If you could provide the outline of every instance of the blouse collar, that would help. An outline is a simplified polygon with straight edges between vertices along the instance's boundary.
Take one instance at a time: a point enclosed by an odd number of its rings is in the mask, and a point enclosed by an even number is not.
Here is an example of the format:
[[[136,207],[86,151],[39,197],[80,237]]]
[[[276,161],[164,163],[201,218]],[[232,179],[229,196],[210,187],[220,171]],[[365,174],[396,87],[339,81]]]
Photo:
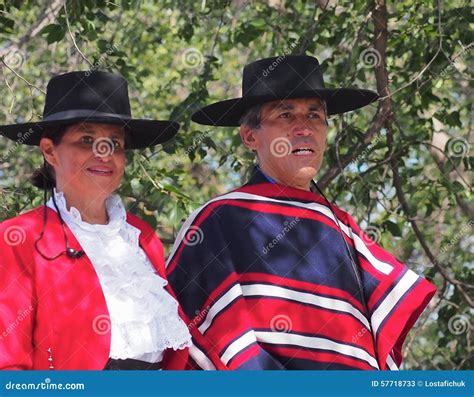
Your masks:
[[[73,224],[86,231],[102,233],[109,235],[117,234],[126,224],[126,210],[119,195],[115,194],[111,195],[107,198],[105,203],[109,221],[107,224],[91,224],[83,221],[79,210],[71,206],[69,210],[68,210],[65,197],[63,192],[54,189],[54,197],[58,208],[65,223],[69,225]],[[51,198],[48,202],[48,207],[55,209],[55,208]]]

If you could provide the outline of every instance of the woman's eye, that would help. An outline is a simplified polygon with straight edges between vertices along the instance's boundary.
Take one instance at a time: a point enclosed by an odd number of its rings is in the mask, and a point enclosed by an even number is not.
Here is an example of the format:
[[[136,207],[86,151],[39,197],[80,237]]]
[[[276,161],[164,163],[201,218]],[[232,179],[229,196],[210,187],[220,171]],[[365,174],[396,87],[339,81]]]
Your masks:
[[[282,113],[278,116],[281,118],[286,118],[290,117],[290,113],[289,112],[286,112]]]

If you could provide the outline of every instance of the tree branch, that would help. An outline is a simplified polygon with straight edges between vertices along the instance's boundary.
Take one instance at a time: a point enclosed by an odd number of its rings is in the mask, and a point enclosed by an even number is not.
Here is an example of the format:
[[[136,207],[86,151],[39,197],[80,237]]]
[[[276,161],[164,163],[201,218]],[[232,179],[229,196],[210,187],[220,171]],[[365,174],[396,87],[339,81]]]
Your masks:
[[[414,83],[416,81],[425,73],[438,56],[442,49],[442,44],[443,40],[442,39],[441,16],[441,7],[440,0],[437,0],[438,22],[438,37],[439,39],[437,51],[430,61],[425,66],[415,77],[406,84],[400,87],[390,94],[388,94],[388,88],[387,91],[387,95],[393,96],[393,95]],[[380,98],[385,100],[389,96]]]
[[[69,35],[72,41],[74,46],[83,59],[90,65],[88,66],[92,66],[93,64],[83,53],[79,48],[76,42],[73,34],[71,30],[68,14],[67,9],[67,5],[66,7],[67,0],[65,0],[63,6],[65,14],[65,17]]]
[[[43,27],[55,20],[63,4],[63,0],[55,0],[52,4],[47,7],[46,8],[42,15],[40,15],[35,25],[30,28],[27,33],[16,42],[9,45],[5,47],[0,50],[0,58],[2,58],[10,52],[14,51],[18,51],[21,47],[27,43],[41,31]]]
[[[332,168],[326,172],[318,182],[322,189],[327,187],[331,181],[335,179],[343,170],[347,166],[363,152],[371,141],[377,135],[387,119],[391,116],[391,107],[388,101],[382,100],[379,102],[377,111],[371,122],[368,130],[364,137],[363,141],[357,144],[353,150],[342,158],[339,165]],[[380,55],[380,61],[375,68],[375,74],[377,82],[378,93],[384,98],[388,92],[388,77],[385,72],[386,58],[387,26],[385,13],[386,9],[384,0],[377,0],[377,4],[372,13],[372,18],[375,27],[374,36],[375,34],[374,48]]]

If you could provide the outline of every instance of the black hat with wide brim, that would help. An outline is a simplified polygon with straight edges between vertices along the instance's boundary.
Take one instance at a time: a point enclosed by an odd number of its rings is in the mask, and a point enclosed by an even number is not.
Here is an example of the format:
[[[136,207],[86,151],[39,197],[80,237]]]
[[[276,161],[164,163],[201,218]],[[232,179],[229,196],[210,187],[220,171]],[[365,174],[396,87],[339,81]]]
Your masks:
[[[131,113],[128,92],[128,82],[120,75],[108,72],[92,71],[82,71],[62,74],[54,77],[48,82],[45,104],[42,121],[0,126],[0,134],[21,144],[32,145],[38,145],[45,131],[51,131],[61,126],[84,122],[112,124],[121,126],[128,130],[130,139],[127,139],[127,149],[135,149],[149,147],[165,142],[174,137],[179,129],[179,123],[171,121],[136,119],[132,118]]]
[[[375,101],[379,98],[378,94],[371,90],[355,88],[325,88],[322,73],[319,62],[315,57],[303,55],[289,55],[262,59],[246,65],[243,72],[242,89],[242,97],[222,101],[203,107],[192,115],[192,120],[200,124],[216,126],[239,126],[242,115],[253,106],[277,100],[300,98],[318,98],[325,101],[327,107],[328,115],[340,114],[361,108]]]

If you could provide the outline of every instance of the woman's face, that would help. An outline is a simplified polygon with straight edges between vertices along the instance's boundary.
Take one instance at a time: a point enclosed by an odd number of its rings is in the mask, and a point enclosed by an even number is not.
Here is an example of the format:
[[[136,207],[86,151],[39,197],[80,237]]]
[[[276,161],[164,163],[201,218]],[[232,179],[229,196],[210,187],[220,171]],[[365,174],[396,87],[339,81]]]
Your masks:
[[[119,187],[125,166],[125,133],[123,128],[115,125],[94,123],[80,123],[68,127],[59,144],[55,145],[50,138],[41,138],[40,147],[47,161],[55,169],[56,188],[61,191],[92,198],[107,197]]]

